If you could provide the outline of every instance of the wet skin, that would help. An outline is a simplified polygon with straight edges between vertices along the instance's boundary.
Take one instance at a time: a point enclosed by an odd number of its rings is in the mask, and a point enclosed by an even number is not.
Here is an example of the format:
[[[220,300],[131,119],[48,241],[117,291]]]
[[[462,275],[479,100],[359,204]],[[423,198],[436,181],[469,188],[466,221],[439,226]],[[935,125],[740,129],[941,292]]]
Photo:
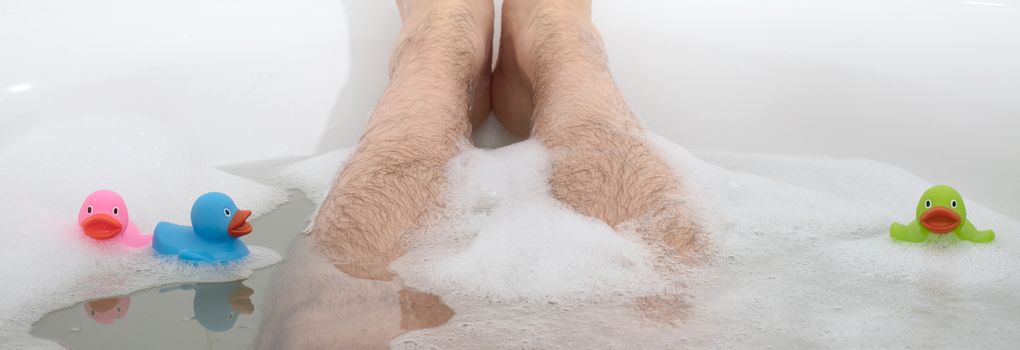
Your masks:
[[[926,242],[931,234],[953,234],[960,239],[980,243],[990,242],[996,237],[992,230],[978,230],[967,219],[967,212],[961,195],[951,187],[940,185],[931,188],[924,193],[918,203],[916,211],[916,219],[908,225],[897,223],[891,224],[890,233],[891,237],[898,240],[912,242]]]

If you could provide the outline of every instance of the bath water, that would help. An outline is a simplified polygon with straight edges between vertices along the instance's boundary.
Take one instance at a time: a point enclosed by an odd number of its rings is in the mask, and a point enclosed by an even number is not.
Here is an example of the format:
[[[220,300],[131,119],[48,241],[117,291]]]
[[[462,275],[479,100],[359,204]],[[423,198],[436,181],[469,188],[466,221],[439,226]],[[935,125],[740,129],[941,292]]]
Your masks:
[[[931,184],[899,168],[868,160],[689,152],[664,139],[649,134],[649,141],[682,177],[686,200],[706,231],[709,243],[703,259],[691,263],[672,262],[631,234],[578,214],[552,199],[547,183],[549,154],[533,139],[497,149],[469,149],[449,163],[448,212],[444,219],[414,234],[408,253],[391,265],[405,287],[438,296],[455,314],[444,324],[397,334],[388,345],[398,348],[560,347],[567,348],[634,348],[949,347],[1007,348],[1020,341],[1013,329],[1020,327],[1020,263],[1019,223],[977,203],[968,201],[969,219],[979,227],[995,229],[999,237],[989,245],[942,239],[924,244],[895,243],[887,235],[891,221],[910,222],[918,196]],[[0,223],[2,285],[9,286],[0,291],[0,347],[53,347],[57,344],[29,337],[30,324],[49,311],[87,299],[119,294],[166,283],[233,280],[280,259],[275,251],[256,248],[246,263],[217,269],[197,268],[81,238],[71,221],[81,199],[94,188],[109,187],[122,192],[142,230],[150,230],[157,220],[185,222],[192,198],[210,189],[228,192],[241,204],[262,213],[284,201],[286,188],[299,188],[319,202],[350,150],[338,150],[311,158],[235,168],[249,180],[217,170],[193,155],[202,151],[154,124],[128,121],[120,139],[82,138],[80,130],[94,130],[96,123],[52,125],[17,140],[0,152],[0,164],[8,164],[0,204],[9,219]],[[255,307],[270,309],[286,295],[276,292]],[[358,315],[336,315],[337,319],[353,319]],[[318,257],[304,257],[312,267]]]
[[[616,232],[601,222],[580,215],[551,198],[547,183],[549,154],[532,139],[497,149],[470,149],[450,162],[446,218],[415,236],[409,252],[391,265],[405,286],[440,296],[456,314],[442,326],[401,334],[389,344],[397,348],[437,347],[444,348],[520,347],[651,348],[817,348],[960,347],[1007,348],[1020,341],[1020,337],[1009,330],[1020,326],[1020,297],[1013,292],[1020,286],[1019,223],[977,203],[969,202],[969,219],[981,228],[994,228],[999,235],[993,244],[976,244],[942,236],[924,244],[901,243],[888,238],[890,223],[912,221],[918,196],[932,184],[898,167],[862,159],[751,155],[705,152],[693,154],[651,133],[649,139],[682,177],[689,206],[707,231],[710,242],[704,261],[661,267],[662,257],[628,232]],[[331,173],[318,158],[290,166],[289,173],[320,174],[306,178],[310,191],[327,185]],[[314,186],[314,177],[327,181]]]

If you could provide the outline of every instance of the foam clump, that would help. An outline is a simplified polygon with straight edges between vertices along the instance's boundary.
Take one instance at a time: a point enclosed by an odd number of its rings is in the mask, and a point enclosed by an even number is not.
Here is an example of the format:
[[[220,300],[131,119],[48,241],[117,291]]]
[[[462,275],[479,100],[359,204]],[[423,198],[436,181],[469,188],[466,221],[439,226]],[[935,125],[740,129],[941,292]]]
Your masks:
[[[992,244],[975,244],[946,237],[922,245],[895,242],[887,236],[890,222],[910,220],[918,197],[931,184],[897,167],[866,160],[704,153],[700,158],[653,134],[649,139],[681,176],[688,202],[695,203],[709,239],[706,261],[687,264],[678,269],[660,269],[652,262],[664,258],[626,232],[618,232],[558,204],[548,193],[545,150],[534,140],[495,150],[470,150],[451,162],[448,213],[437,225],[417,235],[407,254],[391,265],[409,287],[439,295],[457,314],[443,326],[407,333],[392,340],[391,347],[485,348],[489,347],[594,348],[887,348],[892,347],[1007,348],[1020,341],[1020,335],[1009,330],[1020,327],[1015,311],[1020,307],[1020,258],[1019,223],[976,203],[968,202],[970,220],[996,230],[998,237]]]
[[[604,293],[623,292],[635,284],[642,283],[654,274],[649,263],[651,258],[641,242],[630,235],[621,235],[601,221],[579,214],[554,199],[548,187],[547,157],[544,149],[537,141],[531,140],[494,150],[471,149],[451,161],[448,204],[454,219],[445,221],[422,235],[415,248],[393,266],[412,286],[421,283],[431,292],[441,291],[484,295],[491,300],[517,300],[522,299],[552,301],[588,294],[597,291]]]
[[[306,196],[316,204],[320,204],[327,194],[332,185],[333,180],[346,163],[347,159],[353,152],[355,148],[343,148],[307,157],[277,159],[231,166],[225,169],[231,173],[274,187],[287,190],[294,189],[302,191]]]
[[[554,301],[599,291],[605,293],[622,292],[632,285],[644,282],[653,272],[648,263],[650,256],[641,242],[628,235],[620,235],[602,221],[580,215],[552,198],[548,190],[545,150],[535,141],[526,141],[495,150],[471,149],[451,162],[449,204],[456,217],[430,230],[417,243],[418,247],[393,266],[405,278],[427,284],[429,291],[459,292],[485,296],[490,299],[509,300],[524,299]],[[429,276],[429,280],[417,280],[418,276]]]
[[[81,202],[93,190],[105,188],[115,190],[125,198],[133,222],[144,232],[149,233],[158,221],[188,223],[191,205],[196,197],[208,191],[228,192],[240,206],[251,209],[257,214],[264,214],[287,199],[285,192],[219,171],[203,161],[202,153],[217,151],[198,144],[190,144],[169,128],[155,122],[114,115],[81,116],[72,122],[44,125],[12,141],[0,151],[0,164],[4,164],[4,181],[0,182],[0,192],[6,197],[0,203],[5,218],[0,223],[0,286],[0,348],[57,347],[55,343],[31,338],[28,334],[31,324],[47,312],[87,299],[120,294],[167,283],[223,281],[246,277],[253,270],[279,261],[279,254],[267,248],[251,247],[251,256],[238,264],[198,267],[155,255],[151,249],[130,250],[114,240],[98,242],[81,234],[75,218]]]

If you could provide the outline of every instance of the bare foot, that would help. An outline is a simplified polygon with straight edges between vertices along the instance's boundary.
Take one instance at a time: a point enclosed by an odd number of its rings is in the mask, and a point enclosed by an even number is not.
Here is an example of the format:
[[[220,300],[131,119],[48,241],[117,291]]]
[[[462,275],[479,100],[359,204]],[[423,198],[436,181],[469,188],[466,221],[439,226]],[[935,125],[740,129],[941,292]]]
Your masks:
[[[553,194],[560,200],[582,213],[602,220],[615,228],[627,227],[686,258],[697,247],[699,240],[690,220],[684,215],[679,178],[647,142],[642,126],[627,106],[608,69],[600,35],[591,21],[591,0],[505,0],[503,7],[503,27],[498,65],[493,76],[493,109],[506,128],[517,135],[534,134],[552,153],[552,173],[550,179]]]
[[[489,110],[489,75],[493,8],[490,0],[402,0],[397,3],[404,24],[391,58],[391,81],[373,112],[362,138],[319,210],[310,233],[320,251],[342,271],[359,278],[388,280],[393,277],[388,268],[390,262],[404,253],[403,234],[423,224],[440,204],[445,184],[445,164],[460,152],[469,139],[471,123],[480,123]]]

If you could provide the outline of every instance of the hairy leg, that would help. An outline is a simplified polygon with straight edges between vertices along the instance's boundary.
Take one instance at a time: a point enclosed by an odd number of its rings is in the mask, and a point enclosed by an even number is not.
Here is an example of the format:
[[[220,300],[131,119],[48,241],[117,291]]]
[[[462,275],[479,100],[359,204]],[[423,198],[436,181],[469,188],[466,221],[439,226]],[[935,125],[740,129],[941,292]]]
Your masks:
[[[614,81],[607,65],[601,37],[591,21],[590,0],[505,0],[503,10],[503,31],[498,64],[493,77],[493,109],[507,129],[521,136],[533,134],[552,151],[553,165],[550,183],[555,196],[580,212],[602,220],[614,227],[631,222],[640,222],[636,229],[648,239],[659,241],[682,257],[689,257],[699,244],[696,231],[685,217],[678,199],[681,189],[679,179],[646,141],[642,127],[625,102]]]
[[[400,235],[422,223],[433,209],[439,205],[445,182],[445,164],[469,143],[470,124],[480,122],[489,111],[489,75],[492,27],[492,3],[485,0],[449,0],[397,1],[403,22],[401,33],[391,58],[391,81],[377,105],[357,148],[321,206],[310,233],[320,250],[342,271],[356,277],[374,279],[391,279],[387,265],[404,252]]]

